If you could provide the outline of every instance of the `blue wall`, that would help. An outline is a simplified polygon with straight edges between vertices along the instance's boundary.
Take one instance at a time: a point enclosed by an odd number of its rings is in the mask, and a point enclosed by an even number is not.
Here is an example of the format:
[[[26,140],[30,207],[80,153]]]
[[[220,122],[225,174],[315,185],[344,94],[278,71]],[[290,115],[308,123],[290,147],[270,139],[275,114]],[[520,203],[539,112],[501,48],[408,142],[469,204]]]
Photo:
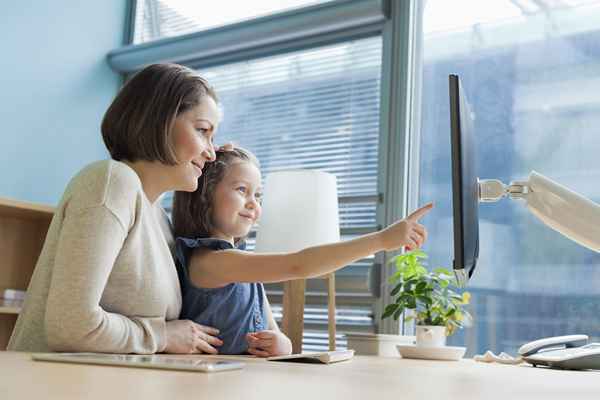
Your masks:
[[[110,70],[105,60],[107,52],[123,45],[127,6],[126,0],[81,1],[71,0],[47,1],[20,0],[3,2],[0,17],[0,196],[54,205],[57,204],[68,181],[81,167],[91,162],[108,156],[101,138],[100,125],[103,114],[118,90],[121,77]]]

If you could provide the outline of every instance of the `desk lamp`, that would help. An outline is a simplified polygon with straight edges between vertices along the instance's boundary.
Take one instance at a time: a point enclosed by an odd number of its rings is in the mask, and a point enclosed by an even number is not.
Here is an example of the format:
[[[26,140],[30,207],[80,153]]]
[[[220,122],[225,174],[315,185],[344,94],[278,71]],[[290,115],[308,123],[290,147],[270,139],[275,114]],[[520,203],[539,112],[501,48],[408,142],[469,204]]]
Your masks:
[[[340,236],[337,185],[335,176],[326,172],[314,170],[290,170],[270,173],[266,178],[263,202],[263,212],[258,225],[255,252],[294,252],[308,247],[340,241]],[[305,280],[284,282],[284,293],[282,329],[292,340],[294,354],[301,351],[302,338]],[[329,339],[330,349],[335,348],[335,307],[334,298],[335,290],[333,272],[327,275],[329,291]]]

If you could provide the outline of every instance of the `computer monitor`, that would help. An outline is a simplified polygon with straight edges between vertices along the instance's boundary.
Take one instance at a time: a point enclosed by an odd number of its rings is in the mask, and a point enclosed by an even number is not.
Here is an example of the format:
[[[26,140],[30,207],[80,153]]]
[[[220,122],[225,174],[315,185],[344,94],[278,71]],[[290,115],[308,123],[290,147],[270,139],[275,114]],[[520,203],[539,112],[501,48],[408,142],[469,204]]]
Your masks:
[[[479,227],[478,219],[479,197],[479,188],[476,164],[475,134],[473,124],[473,119],[468,101],[457,75],[449,75],[450,117],[451,135],[452,169],[453,215],[454,247],[454,255],[453,268],[459,285],[464,287],[472,276],[476,267],[479,251]]]

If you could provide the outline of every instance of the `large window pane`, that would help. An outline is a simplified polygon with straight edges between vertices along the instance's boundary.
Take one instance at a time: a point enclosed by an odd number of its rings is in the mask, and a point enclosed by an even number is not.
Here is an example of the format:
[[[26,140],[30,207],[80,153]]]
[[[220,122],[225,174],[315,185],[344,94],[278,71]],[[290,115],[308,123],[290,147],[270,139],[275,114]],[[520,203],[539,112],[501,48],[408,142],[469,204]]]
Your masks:
[[[430,236],[426,249],[431,254],[431,264],[450,266],[452,261],[452,225],[448,87],[448,74],[459,74],[475,115],[479,174],[481,178],[498,178],[506,182],[526,179],[531,170],[535,170],[598,202],[600,198],[598,152],[600,141],[598,133],[600,98],[598,71],[600,66],[600,3],[596,1],[525,1],[491,0],[487,2],[430,0],[426,4],[423,17],[423,70],[422,79],[420,203],[430,200],[436,201],[436,208],[427,219]],[[599,336],[600,256],[572,242],[543,225],[527,211],[522,202],[505,200],[480,206],[480,262],[469,289],[473,294],[474,326],[452,337],[450,343],[468,345],[468,354],[480,353],[488,349],[514,353],[521,344],[537,338],[577,333]]]
[[[134,40],[135,44],[146,42],[166,37],[176,36],[217,27],[279,12],[286,11],[332,0],[271,0],[237,1],[228,0],[222,1],[159,0],[138,0],[135,11]]]

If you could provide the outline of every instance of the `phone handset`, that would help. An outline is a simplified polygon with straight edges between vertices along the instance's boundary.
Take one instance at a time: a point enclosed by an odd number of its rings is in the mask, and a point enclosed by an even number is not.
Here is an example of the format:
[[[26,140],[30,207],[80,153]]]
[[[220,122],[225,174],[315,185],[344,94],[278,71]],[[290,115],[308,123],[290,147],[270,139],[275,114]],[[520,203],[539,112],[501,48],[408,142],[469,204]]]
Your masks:
[[[587,344],[589,337],[586,335],[568,335],[566,336],[561,336],[545,338],[533,341],[525,344],[519,348],[518,352],[523,358],[534,354],[544,349],[562,346],[568,348],[579,347]]]

